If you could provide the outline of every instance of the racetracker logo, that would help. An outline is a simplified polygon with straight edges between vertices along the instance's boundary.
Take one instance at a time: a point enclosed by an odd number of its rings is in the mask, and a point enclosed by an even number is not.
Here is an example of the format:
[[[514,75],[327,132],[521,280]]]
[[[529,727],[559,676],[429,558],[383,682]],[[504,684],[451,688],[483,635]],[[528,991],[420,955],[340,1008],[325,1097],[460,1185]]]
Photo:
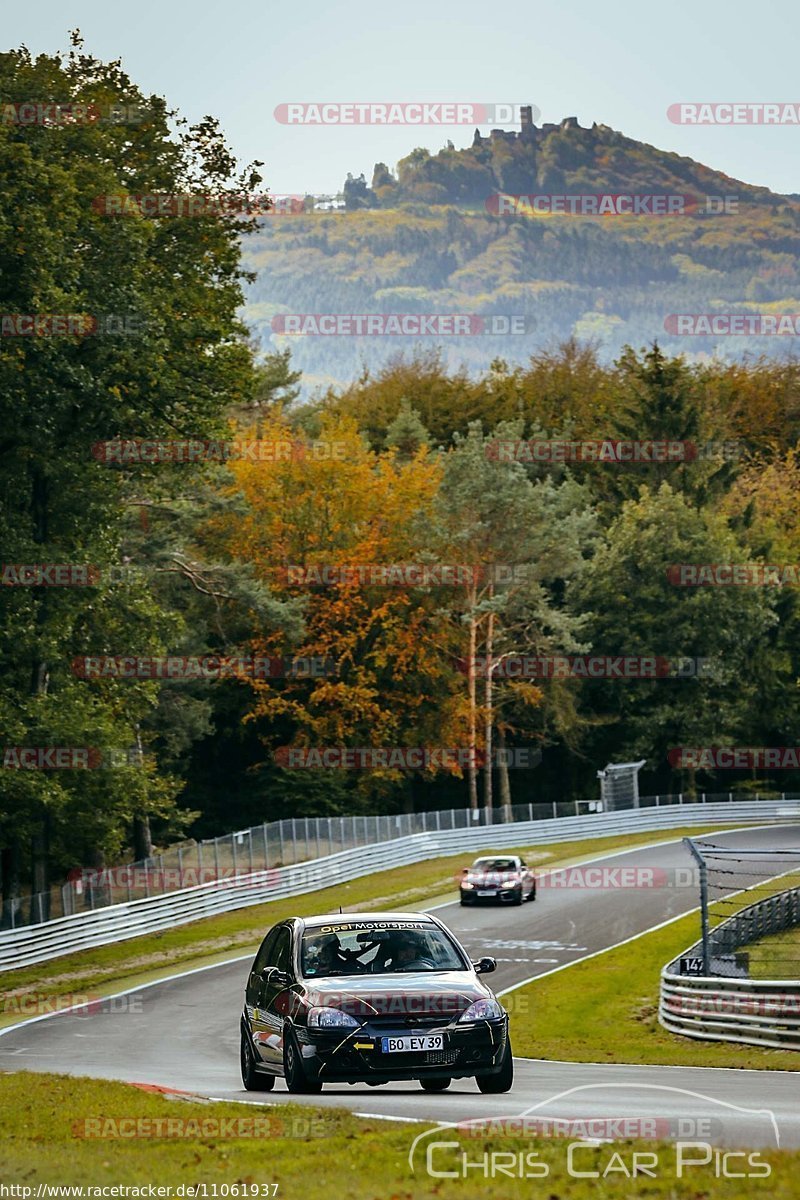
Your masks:
[[[668,888],[697,888],[699,879],[698,871],[692,867],[681,868],[677,867],[637,866],[614,867],[599,865],[589,865],[553,870],[537,875],[537,888],[558,890],[650,890]]]
[[[397,337],[525,336],[536,329],[535,319],[521,314],[512,315],[436,314],[397,313],[381,314],[294,313],[273,316],[271,323],[272,331],[277,334],[294,336]]]
[[[800,769],[800,747],[711,747],[676,747],[669,750],[667,757],[670,765],[676,769],[711,770],[796,770]]]
[[[453,564],[403,563],[389,564],[373,563],[369,564],[319,564],[303,565],[295,564],[275,569],[276,578],[288,585],[301,586],[369,586],[411,588],[417,587],[472,586],[488,583],[500,585],[526,581],[530,571],[522,564]]]
[[[557,215],[580,216],[642,216],[655,217],[693,214],[703,209],[704,201],[688,194],[663,195],[651,194],[554,194],[550,193],[518,194],[494,193],[485,200],[485,210],[493,216],[548,216]]]
[[[281,103],[274,109],[274,118],[278,123],[290,125],[328,126],[333,125],[407,125],[458,126],[521,124],[523,109],[530,111],[530,121],[533,125],[541,119],[540,110],[534,106],[511,103],[453,102],[363,102]]]
[[[800,105],[796,102],[714,102],[698,103],[678,102],[670,105],[667,110],[667,117],[672,123],[690,125],[800,125]]]
[[[68,770],[117,769],[129,766],[140,767],[144,765],[143,754],[137,749],[100,749],[93,747],[47,746],[29,747],[21,746],[0,747],[3,768],[21,770]]]
[[[141,334],[146,326],[143,319],[133,314],[41,313],[16,314],[2,313],[0,317],[0,337],[56,337],[129,336]]]
[[[41,1016],[48,1016],[58,1013],[69,1012],[72,1016],[85,1017],[101,1011],[118,1014],[123,1013],[132,1013],[141,1014],[143,1010],[143,1000],[140,993],[130,993],[120,996],[104,997],[86,993],[66,993],[55,996],[28,992],[11,992],[0,996],[0,1017],[9,1015],[25,1019]]]
[[[122,1140],[255,1140],[275,1138],[325,1136],[325,1123],[322,1118],[310,1117],[279,1118],[272,1116],[247,1116],[230,1118],[214,1117],[190,1117],[96,1116],[77,1120],[71,1125],[74,1138]]]
[[[606,437],[591,440],[577,441],[535,439],[523,440],[493,440],[486,443],[485,452],[487,460],[501,462],[560,463],[570,462],[631,464],[681,462],[695,461],[700,455],[698,446],[694,442],[649,439],[629,440],[613,440]]]
[[[92,199],[91,210],[101,216],[151,218],[233,218],[242,219],[260,216],[298,214],[305,209],[303,198],[298,196],[271,197],[268,193],[245,194],[240,192],[206,193],[144,193],[134,194],[119,192],[98,195]]]
[[[490,676],[495,679],[579,679],[640,680],[712,677],[715,673],[715,660],[708,658],[680,657],[672,660],[656,656],[628,656],[624,655],[604,656],[543,656],[510,654],[494,660],[486,656],[459,660],[457,664],[459,672],[468,675],[472,672],[482,678]]]
[[[235,657],[210,655],[201,657],[169,656],[138,657],[134,655],[82,657],[73,659],[72,674],[84,679],[168,680],[173,682],[218,681],[226,679],[296,679],[329,678],[339,674],[334,658],[326,657]]]
[[[664,320],[664,328],[666,332],[676,336],[736,337],[741,336],[798,336],[800,332],[800,314],[750,313],[714,313],[698,314],[684,313],[667,315]]]
[[[37,127],[60,128],[78,125],[141,125],[147,120],[149,113],[145,107],[131,104],[59,103],[48,101],[30,100],[17,103],[0,104],[0,125],[22,127]]]
[[[744,586],[765,587],[798,586],[800,582],[800,564],[739,564],[731,563],[687,564],[672,564],[666,573],[670,583],[675,586],[691,587],[712,586]]]
[[[95,585],[100,577],[100,571],[97,567],[83,564],[36,563],[38,564],[0,564],[0,586],[15,587],[87,587]]]
[[[130,465],[165,463],[222,463],[230,461],[266,462],[321,461],[344,461],[348,451],[347,443],[338,441],[262,440],[205,441],[192,439],[157,440],[127,439],[93,443],[91,450],[92,455],[97,461],[107,464]]]
[[[296,747],[284,746],[276,749],[273,755],[276,765],[285,769],[332,770],[386,770],[419,771],[481,769],[487,765],[488,759],[485,750],[472,747]],[[537,748],[520,748],[492,752],[491,765],[515,769],[528,769],[538,766],[541,761],[541,751]]]

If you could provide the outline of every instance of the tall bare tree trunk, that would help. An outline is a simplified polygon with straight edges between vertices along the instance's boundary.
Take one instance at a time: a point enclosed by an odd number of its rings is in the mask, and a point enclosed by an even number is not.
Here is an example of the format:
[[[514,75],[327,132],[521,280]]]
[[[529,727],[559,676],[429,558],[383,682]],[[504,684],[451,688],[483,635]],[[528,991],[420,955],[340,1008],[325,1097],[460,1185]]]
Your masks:
[[[484,805],[487,815],[487,824],[491,823],[493,810],[493,766],[492,762],[493,750],[493,641],[495,614],[491,611],[488,615],[486,642],[486,676],[484,693],[485,705],[485,753],[486,757],[484,769]],[[490,599],[493,590],[490,588]]]
[[[474,615],[470,618],[469,633],[468,683],[469,707],[469,748],[468,781],[469,807],[473,810],[478,810],[478,793],[476,757],[477,725],[476,700],[476,670],[477,620]],[[475,589],[473,588],[470,595],[470,604],[474,612],[476,600]]]
[[[511,795],[510,782],[505,752],[506,748],[505,730],[500,726],[497,731],[498,759],[498,775],[500,803],[502,808],[502,819],[507,822],[511,820]]]

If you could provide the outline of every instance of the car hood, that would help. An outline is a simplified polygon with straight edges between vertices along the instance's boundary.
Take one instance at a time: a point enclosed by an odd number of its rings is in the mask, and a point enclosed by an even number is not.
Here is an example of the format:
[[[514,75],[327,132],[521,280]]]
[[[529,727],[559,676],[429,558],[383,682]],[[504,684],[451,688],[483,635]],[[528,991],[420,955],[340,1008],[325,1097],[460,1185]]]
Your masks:
[[[508,881],[517,879],[520,874],[520,870],[494,871],[481,871],[470,869],[466,873],[465,878],[472,882],[478,882],[495,885]]]
[[[368,976],[338,977],[305,981],[305,1001],[308,1006],[335,1007],[362,1019],[395,1016],[399,1019],[416,1016],[448,1020],[456,1017],[478,999],[493,998],[493,993],[471,972],[439,972],[425,971]]]

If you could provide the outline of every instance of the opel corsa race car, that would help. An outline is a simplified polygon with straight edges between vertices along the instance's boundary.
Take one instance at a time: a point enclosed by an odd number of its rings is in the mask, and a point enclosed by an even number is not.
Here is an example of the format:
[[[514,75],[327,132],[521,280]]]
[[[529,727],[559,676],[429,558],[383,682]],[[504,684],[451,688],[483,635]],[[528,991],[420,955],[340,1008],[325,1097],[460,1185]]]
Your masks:
[[[474,964],[449,930],[433,915],[414,913],[346,914],[287,919],[269,930],[250,968],[241,1023],[241,1074],[246,1090],[272,1090],[276,1077],[283,1076],[290,1093],[318,1093],[324,1083],[365,1083],[376,1085],[398,1080],[418,1080],[425,1091],[443,1092],[454,1078],[474,1077],[482,1093],[507,1092],[513,1084],[513,1064],[506,1012],[478,976],[495,970],[495,960],[487,957]]]
[[[526,900],[534,901],[536,894],[536,883],[534,874],[519,856],[507,855],[479,857],[470,867],[464,868],[460,884],[460,899],[462,906],[486,899],[498,900],[520,905]]]

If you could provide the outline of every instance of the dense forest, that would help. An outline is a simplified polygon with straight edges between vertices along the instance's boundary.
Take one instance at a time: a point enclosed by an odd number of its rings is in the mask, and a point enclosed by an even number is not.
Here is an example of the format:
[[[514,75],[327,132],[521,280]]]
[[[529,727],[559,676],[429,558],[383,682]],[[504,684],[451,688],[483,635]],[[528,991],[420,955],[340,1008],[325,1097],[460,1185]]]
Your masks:
[[[689,360],[663,344],[658,316],[667,308],[705,309],[712,295],[776,304],[795,287],[796,210],[756,200],[738,217],[672,219],[634,227],[525,222],[506,226],[444,206],[292,218],[258,226],[231,213],[108,220],[92,203],[99,194],[254,191],[258,169],[238,165],[212,120],[172,133],[163,101],[142,95],[117,65],[97,62],[77,42],[70,56],[33,58],[23,50],[0,56],[0,86],[11,100],[44,93],[61,102],[145,106],[149,120],[128,128],[112,122],[29,128],[0,124],[0,284],[3,314],[92,314],[107,334],[0,338],[0,722],[3,750],[0,803],[3,896],[45,888],[75,867],[141,856],[184,835],[207,836],[282,816],[412,810],[597,796],[596,771],[609,762],[645,758],[642,792],[800,789],[800,771],[716,771],[674,765],[677,746],[793,746],[800,736],[798,594],[795,586],[678,587],[675,565],[799,563],[800,365],[793,359]],[[279,294],[297,310],[365,311],[376,299],[410,307],[534,312],[547,336],[567,324],[586,336],[456,367],[442,345],[346,368],[347,383],[303,394],[303,350],[262,352],[240,312],[246,287],[252,297]],[[292,770],[285,748],[535,747],[542,759],[534,769]],[[521,656],[648,656],[709,667],[635,680],[481,674],[475,662]],[[534,440],[676,442],[693,450],[669,461],[539,461],[497,449]],[[163,660],[233,662],[218,678],[120,669],[119,660]],[[587,337],[630,317],[638,336],[610,359]],[[91,748],[90,763],[33,765],[23,749]],[[427,564],[430,580],[380,582],[361,566]],[[471,568],[466,584],[436,579],[441,563]],[[253,658],[283,664],[273,675],[247,669]],[[320,568],[309,583],[294,568]],[[285,667],[323,662],[322,672]]]

